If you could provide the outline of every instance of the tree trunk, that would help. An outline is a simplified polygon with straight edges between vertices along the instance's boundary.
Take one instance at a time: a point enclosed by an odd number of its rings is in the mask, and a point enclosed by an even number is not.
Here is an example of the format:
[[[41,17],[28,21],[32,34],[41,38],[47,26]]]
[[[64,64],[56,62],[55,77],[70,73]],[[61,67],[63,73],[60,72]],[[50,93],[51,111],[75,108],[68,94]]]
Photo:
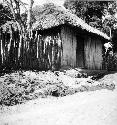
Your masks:
[[[31,20],[32,12],[32,8],[34,1],[32,0],[30,0],[29,5],[28,11],[27,22],[27,31],[30,31],[31,29]]]

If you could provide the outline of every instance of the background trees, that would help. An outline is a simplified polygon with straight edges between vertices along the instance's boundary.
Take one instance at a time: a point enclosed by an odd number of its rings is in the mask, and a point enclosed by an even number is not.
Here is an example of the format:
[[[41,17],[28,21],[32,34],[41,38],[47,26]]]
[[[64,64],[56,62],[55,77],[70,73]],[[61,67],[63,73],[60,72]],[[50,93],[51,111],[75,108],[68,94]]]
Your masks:
[[[7,22],[7,21],[11,21],[11,20],[17,23],[17,24],[20,28],[20,30],[23,34],[24,31],[24,34],[27,30],[28,32],[30,27],[31,29],[31,22],[32,12],[32,8],[34,1],[32,0],[30,0],[28,7],[29,8],[25,7],[28,5],[20,0],[3,0],[3,2],[0,6],[0,16],[1,14],[0,19],[2,20],[0,20],[1,22],[0,23],[1,25]],[[23,9],[26,11],[22,14],[21,10]]]
[[[71,10],[71,12],[75,14],[79,17],[83,19],[85,22],[94,27],[106,33],[111,37],[112,35],[113,30],[113,26],[116,22],[117,24],[117,19],[114,17],[116,12],[117,12],[117,6],[116,1],[81,1],[73,0],[75,1],[71,0],[66,0],[64,4],[64,5],[67,9]]]
[[[32,12],[33,0],[30,0],[30,2],[27,9],[26,5],[28,5],[24,3],[20,0],[3,0],[3,2],[1,5],[1,10],[0,8],[2,15],[7,15],[6,16],[5,19],[1,20],[2,19],[3,16],[1,17],[0,21],[1,21],[0,32],[0,41],[1,39],[0,46],[0,69],[2,70],[6,70],[6,69],[10,70],[15,69],[19,69],[21,66],[22,61],[27,60],[29,60],[29,55],[30,50],[29,48],[31,40],[31,24]],[[24,7],[24,11],[25,10],[23,14],[21,12]],[[31,56],[30,58],[32,58]],[[7,11],[4,11],[5,10]]]
[[[0,6],[0,26],[4,24],[8,21],[12,20],[13,18],[13,17],[8,7],[6,6],[1,3]]]

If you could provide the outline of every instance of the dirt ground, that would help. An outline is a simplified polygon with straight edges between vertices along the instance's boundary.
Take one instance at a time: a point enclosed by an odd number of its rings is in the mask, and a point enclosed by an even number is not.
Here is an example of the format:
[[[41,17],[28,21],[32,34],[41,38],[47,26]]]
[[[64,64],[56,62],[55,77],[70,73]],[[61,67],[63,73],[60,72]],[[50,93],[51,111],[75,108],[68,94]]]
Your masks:
[[[105,90],[100,90],[88,92],[76,93],[76,94],[63,97],[61,97],[55,98],[57,97],[42,98],[30,101],[25,104],[18,105],[9,107],[5,107],[0,110],[0,125],[117,125],[117,73],[113,74],[112,74],[104,76],[100,81],[111,81],[115,83],[115,88],[113,91],[104,89]]]

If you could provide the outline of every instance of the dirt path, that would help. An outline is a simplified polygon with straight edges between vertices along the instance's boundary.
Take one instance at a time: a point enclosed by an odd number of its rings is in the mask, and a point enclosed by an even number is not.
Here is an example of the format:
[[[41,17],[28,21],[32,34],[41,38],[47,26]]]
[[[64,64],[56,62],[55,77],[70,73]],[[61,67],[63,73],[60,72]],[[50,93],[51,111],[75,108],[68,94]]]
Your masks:
[[[0,125],[117,125],[117,89],[113,90],[115,91],[103,90],[92,92],[87,92],[79,93],[69,96],[61,98],[38,99],[38,100],[31,101],[26,104],[24,104],[19,106],[15,106],[8,109],[4,109],[4,113],[0,112]]]

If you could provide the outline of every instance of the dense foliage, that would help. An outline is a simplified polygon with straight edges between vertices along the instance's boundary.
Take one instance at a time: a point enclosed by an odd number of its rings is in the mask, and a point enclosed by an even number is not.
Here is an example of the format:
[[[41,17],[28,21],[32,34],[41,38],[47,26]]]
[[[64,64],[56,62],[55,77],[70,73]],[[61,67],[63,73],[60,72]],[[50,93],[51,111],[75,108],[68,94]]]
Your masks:
[[[109,81],[105,82],[106,81],[99,82],[95,80],[101,78],[102,75],[101,74],[91,78],[92,77],[88,77],[86,76],[88,75],[79,72],[78,70],[71,69],[63,72],[52,72],[48,71],[48,72],[24,71],[19,71],[3,75],[4,76],[0,77],[0,105],[5,105],[9,106],[23,103],[29,100],[35,99],[41,97],[39,98],[44,98],[48,96],[51,96],[60,97],[73,94],[77,92],[92,91],[102,89],[108,89],[112,90],[115,88],[115,84]],[[86,77],[88,78],[84,78],[84,77]],[[94,80],[91,79],[96,79]]]
[[[13,17],[12,16],[11,12],[8,7],[2,4],[0,4],[0,26],[4,24],[8,21],[11,21]]]
[[[116,9],[117,9],[116,1],[81,1],[73,0],[75,1],[71,0],[66,0],[64,4],[64,5],[67,9],[71,10],[72,13],[76,14],[76,15],[84,20],[85,20],[85,22],[94,27],[100,30],[105,32],[106,33],[111,36],[111,32],[113,32],[110,30],[113,30],[113,26],[116,22],[117,24],[117,19],[115,18],[114,17],[114,16],[117,11]]]

